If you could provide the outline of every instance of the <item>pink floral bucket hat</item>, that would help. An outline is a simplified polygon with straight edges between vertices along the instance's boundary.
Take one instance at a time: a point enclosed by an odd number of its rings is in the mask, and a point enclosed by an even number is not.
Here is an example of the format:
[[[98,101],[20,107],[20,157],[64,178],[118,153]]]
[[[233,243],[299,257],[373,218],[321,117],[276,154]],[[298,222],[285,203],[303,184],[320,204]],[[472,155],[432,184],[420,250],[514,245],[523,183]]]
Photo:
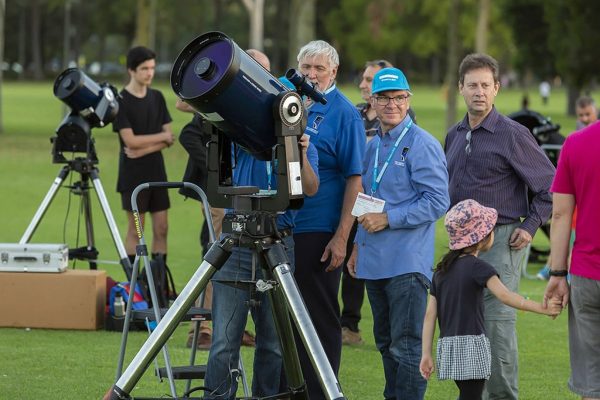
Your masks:
[[[493,230],[497,220],[497,211],[493,208],[486,207],[471,198],[458,203],[447,212],[445,219],[445,226],[449,236],[449,248],[452,250],[459,250],[471,246],[480,242]]]

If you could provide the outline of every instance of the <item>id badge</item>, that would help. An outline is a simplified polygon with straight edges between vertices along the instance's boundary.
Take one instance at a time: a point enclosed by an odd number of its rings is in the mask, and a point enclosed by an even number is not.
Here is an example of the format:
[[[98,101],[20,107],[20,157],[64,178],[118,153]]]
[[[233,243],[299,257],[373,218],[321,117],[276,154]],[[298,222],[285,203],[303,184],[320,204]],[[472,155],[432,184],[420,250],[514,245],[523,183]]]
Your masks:
[[[361,192],[357,196],[351,214],[356,217],[359,217],[367,213],[382,213],[384,209],[385,201],[381,199],[371,196]]]

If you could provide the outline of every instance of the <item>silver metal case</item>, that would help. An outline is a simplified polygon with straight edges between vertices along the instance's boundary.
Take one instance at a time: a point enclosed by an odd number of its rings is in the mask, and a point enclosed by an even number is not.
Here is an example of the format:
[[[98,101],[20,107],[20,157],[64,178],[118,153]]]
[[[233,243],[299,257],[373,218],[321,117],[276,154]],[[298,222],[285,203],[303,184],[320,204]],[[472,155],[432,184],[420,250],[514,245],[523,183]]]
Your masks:
[[[53,273],[62,272],[66,270],[68,266],[68,246],[65,244],[40,244],[26,243],[22,244],[16,243],[0,243],[0,272],[38,272]]]

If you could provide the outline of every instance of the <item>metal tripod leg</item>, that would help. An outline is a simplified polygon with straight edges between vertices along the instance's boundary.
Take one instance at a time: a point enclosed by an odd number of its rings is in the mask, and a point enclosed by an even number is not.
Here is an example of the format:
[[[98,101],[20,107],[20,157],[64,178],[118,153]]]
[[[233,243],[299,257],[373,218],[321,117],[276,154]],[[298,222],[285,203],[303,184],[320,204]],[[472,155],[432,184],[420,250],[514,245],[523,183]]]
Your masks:
[[[140,239],[140,244],[136,250],[137,256],[136,258],[143,256],[144,262],[144,266],[146,273],[146,277],[148,280],[148,286],[152,303],[153,304],[154,318],[157,324],[159,324],[161,320],[161,309],[160,309],[153,276],[152,266],[149,259],[146,244],[141,230],[139,230],[141,238]],[[177,398],[175,383],[170,362],[168,347],[165,343],[162,347],[166,370],[168,380],[172,397]],[[160,376],[158,369],[158,363],[156,366],[156,372],[157,376]],[[185,311],[184,314],[191,308],[191,304]]]
[[[120,237],[116,222],[112,213],[105,193],[96,168],[94,168],[90,173],[92,179],[92,183],[94,187],[104,215],[110,231],[112,239],[120,258],[120,262],[128,280],[131,280],[132,267],[123,243]]]
[[[216,271],[223,265],[230,255],[234,244],[234,239],[227,237],[222,240],[213,244],[203,261],[155,329],[138,352],[124,372],[104,398],[111,400],[130,399],[129,395],[145,371],[172,334],[178,325],[184,318],[186,314]]]
[[[89,178],[87,175],[83,175],[80,183],[81,197],[81,206],[83,210],[86,228],[86,237],[87,241],[86,248],[87,251],[95,251],[95,242],[93,224],[90,199],[89,192]],[[97,269],[97,264],[94,256],[94,260],[89,260],[90,269],[95,270]]]
[[[294,279],[290,265],[286,262],[287,258],[282,244],[279,241],[266,250],[265,255],[268,265],[272,266],[274,277],[281,289],[280,293],[284,297],[289,311],[294,321],[309,356],[313,367],[317,373],[322,389],[327,399],[332,400],[345,399],[338,381],[324,351]],[[293,346],[293,335],[281,339],[290,342]],[[290,380],[299,378],[293,375],[287,375]],[[300,368],[298,361],[296,368]],[[294,374],[299,373],[291,369]],[[287,369],[291,367],[286,363]]]
[[[89,173],[92,179],[92,183],[96,191],[102,210],[107,222],[114,243],[120,258],[120,262],[128,280],[131,280],[131,274],[132,268],[122,241],[119,235],[116,223],[113,216],[96,168],[92,168]],[[35,232],[50,205],[64,181],[72,169],[68,164],[61,169],[25,231],[19,242],[21,244],[28,243]],[[88,248],[94,245],[94,240],[93,227],[91,217],[91,206],[88,189],[84,188],[82,193],[83,197],[83,204],[86,221],[86,231],[88,242]],[[83,185],[87,185],[87,172],[81,173]],[[95,263],[90,263],[91,267],[95,268]]]
[[[279,336],[283,359],[284,369],[290,391],[295,394],[290,399],[297,400],[308,400],[308,393],[306,389],[301,367],[299,361],[298,354],[294,339],[294,334],[292,328],[288,310],[282,290],[277,289],[269,291],[269,295],[271,304],[274,321]],[[273,272],[269,271],[271,276]]]
[[[64,166],[60,171],[51,186],[35,214],[33,218],[20,240],[18,244],[23,244],[28,243],[38,226],[52,201],[65,178],[67,177],[70,171],[70,166]]]

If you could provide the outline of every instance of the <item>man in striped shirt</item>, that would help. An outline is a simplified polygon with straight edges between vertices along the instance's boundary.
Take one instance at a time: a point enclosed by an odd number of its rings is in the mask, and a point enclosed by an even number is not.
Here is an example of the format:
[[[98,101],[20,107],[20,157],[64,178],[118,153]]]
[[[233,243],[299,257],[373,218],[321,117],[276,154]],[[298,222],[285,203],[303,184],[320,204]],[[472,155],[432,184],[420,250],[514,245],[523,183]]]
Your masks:
[[[449,189],[452,206],[462,200],[471,198],[486,206],[498,210],[498,221],[494,231],[495,237],[494,246],[480,257],[495,267],[503,283],[512,291],[518,291],[520,272],[526,249],[536,231],[550,216],[552,205],[549,189],[554,175],[555,169],[527,128],[499,113],[494,106],[494,100],[500,88],[498,62],[486,54],[470,54],[463,59],[459,68],[459,88],[467,107],[467,116],[449,131],[444,144],[449,174]],[[518,399],[518,357],[515,324],[516,317],[515,310],[502,304],[486,291],[485,298],[485,325],[492,351],[492,374],[484,392],[484,399]]]

